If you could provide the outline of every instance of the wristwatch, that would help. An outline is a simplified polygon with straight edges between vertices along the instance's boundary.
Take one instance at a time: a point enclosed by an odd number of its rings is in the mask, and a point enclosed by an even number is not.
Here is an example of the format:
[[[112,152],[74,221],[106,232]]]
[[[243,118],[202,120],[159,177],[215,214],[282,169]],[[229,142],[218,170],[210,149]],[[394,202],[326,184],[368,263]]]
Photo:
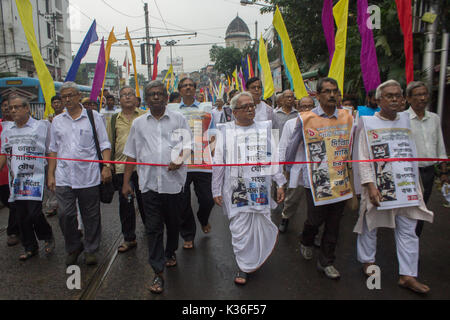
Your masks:
[[[111,169],[111,163],[105,163],[104,166],[110,169]]]

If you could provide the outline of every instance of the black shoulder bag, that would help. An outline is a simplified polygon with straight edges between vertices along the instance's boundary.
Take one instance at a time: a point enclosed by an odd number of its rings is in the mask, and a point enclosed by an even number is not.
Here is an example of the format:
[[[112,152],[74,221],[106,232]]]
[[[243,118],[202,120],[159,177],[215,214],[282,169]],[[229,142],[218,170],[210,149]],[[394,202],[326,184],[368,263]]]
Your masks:
[[[112,182],[107,182],[109,183],[101,183],[99,187],[100,193],[100,201],[103,203],[111,203],[114,195],[115,190]],[[97,154],[99,160],[103,160],[102,155],[100,149],[99,143],[94,121],[93,114],[92,110],[87,110],[88,117],[92,127],[94,140],[96,148]],[[99,163],[100,171],[100,175],[103,167],[103,163]]]

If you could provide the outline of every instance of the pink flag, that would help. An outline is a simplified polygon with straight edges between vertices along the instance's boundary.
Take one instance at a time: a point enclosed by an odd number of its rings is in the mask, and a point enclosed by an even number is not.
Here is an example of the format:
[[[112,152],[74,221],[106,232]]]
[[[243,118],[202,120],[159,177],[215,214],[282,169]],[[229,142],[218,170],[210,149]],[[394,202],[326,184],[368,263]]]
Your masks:
[[[333,0],[324,0],[323,4],[322,15],[322,23],[324,34],[326,41],[328,49],[329,55],[329,59],[330,67],[332,61],[335,49],[335,34],[334,29],[333,6]]]
[[[106,61],[105,60],[105,55],[104,38],[102,38],[102,40],[99,54],[95,71],[90,98],[90,100],[96,101],[99,93],[101,91],[105,74]]]

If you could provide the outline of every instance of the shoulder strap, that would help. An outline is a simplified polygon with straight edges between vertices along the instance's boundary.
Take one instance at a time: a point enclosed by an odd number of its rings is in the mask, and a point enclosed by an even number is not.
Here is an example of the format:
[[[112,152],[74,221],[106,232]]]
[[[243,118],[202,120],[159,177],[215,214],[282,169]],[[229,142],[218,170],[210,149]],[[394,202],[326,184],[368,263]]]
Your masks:
[[[114,160],[115,158],[115,153],[116,135],[116,123],[118,115],[118,113],[115,113],[111,118],[111,132],[112,136],[111,147],[111,159]]]
[[[93,136],[96,148],[97,154],[99,160],[103,160],[100,149],[99,143],[95,126],[95,122],[93,117],[93,113],[92,110],[86,110],[88,115],[89,121],[90,121],[93,133]],[[99,163],[100,170],[102,170],[103,165],[101,164],[103,163]]]

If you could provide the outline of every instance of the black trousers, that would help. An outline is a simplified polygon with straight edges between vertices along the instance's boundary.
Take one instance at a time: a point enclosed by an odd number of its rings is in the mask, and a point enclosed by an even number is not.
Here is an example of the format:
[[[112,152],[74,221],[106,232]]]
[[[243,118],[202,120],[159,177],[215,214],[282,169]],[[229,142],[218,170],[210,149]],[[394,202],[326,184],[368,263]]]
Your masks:
[[[419,172],[423,187],[423,198],[426,205],[431,195],[434,183],[435,175],[435,171],[434,164],[433,166],[423,167],[419,167]],[[417,223],[416,230],[416,234],[419,238],[421,234],[423,229],[424,224],[424,220],[418,220]]]
[[[145,216],[146,214],[145,225],[146,233],[148,237],[149,263],[156,274],[163,272],[165,266],[166,258],[172,257],[178,248],[178,244],[180,223],[181,193],[175,194],[160,194],[151,190],[142,194]],[[164,251],[164,224],[166,227],[167,235],[166,247]]]
[[[180,234],[185,241],[193,241],[196,233],[196,224],[191,204],[191,193],[190,186],[193,181],[194,184],[194,190],[198,199],[199,207],[197,214],[197,218],[202,226],[207,226],[211,211],[214,206],[214,201],[212,195],[211,187],[212,173],[196,172],[188,172],[186,181],[182,195],[182,199],[183,207],[181,215],[181,225]]]
[[[305,188],[305,191],[307,203],[307,219],[304,224],[304,228],[302,234],[301,243],[306,246],[313,246],[315,237],[319,230],[319,228],[324,222],[325,226],[321,242],[319,260],[320,264],[324,267],[332,265],[335,259],[335,250],[337,243],[339,232],[340,221],[343,215],[345,205],[345,201],[327,205],[314,206],[313,195],[312,197],[311,189]]]
[[[42,212],[42,201],[22,200],[15,201],[16,210],[20,232],[20,239],[26,251],[33,251],[38,249],[38,244],[36,238],[39,240],[43,240],[47,241],[53,239],[53,234],[51,226],[48,223]]]
[[[115,174],[115,183],[119,193],[119,213],[122,227],[122,231],[125,241],[134,241],[136,238],[135,229],[136,231],[136,217],[135,210],[134,201],[128,202],[128,199],[125,198],[122,193],[123,180],[124,174]],[[130,183],[135,193],[138,206],[141,217],[145,226],[145,216],[144,212],[141,192],[139,190],[138,177],[136,172],[133,172],[132,177],[131,175]]]
[[[8,201],[10,194],[10,192],[9,185],[4,185],[0,186],[0,200],[5,206],[9,208],[9,213],[7,230],[7,234],[8,236],[13,235],[17,235],[17,237],[20,233],[17,215],[16,212],[16,207],[13,203],[9,203]]]

